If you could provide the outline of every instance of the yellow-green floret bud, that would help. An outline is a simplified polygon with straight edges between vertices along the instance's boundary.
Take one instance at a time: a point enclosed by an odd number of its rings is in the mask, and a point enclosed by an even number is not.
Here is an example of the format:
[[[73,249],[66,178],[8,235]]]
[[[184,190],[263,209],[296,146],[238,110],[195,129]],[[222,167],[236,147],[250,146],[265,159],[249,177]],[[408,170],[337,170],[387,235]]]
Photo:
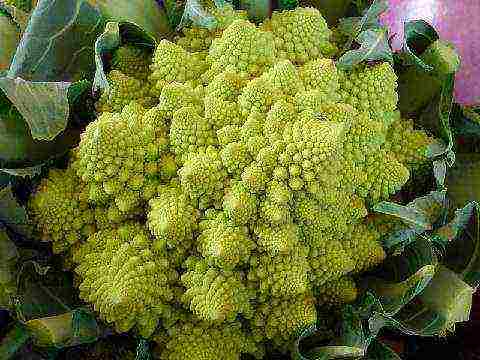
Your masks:
[[[260,219],[272,226],[282,225],[291,221],[290,208],[289,206],[283,204],[281,205],[272,201],[268,198],[261,202],[259,214]]]
[[[81,279],[80,289],[80,298],[93,304],[95,311],[99,312],[100,318],[108,323],[114,323],[117,332],[128,332],[134,325],[142,336],[149,337],[155,329],[164,309],[161,305],[171,300],[173,295],[168,283],[177,275],[169,267],[168,259],[152,252],[152,244],[147,232],[140,224],[123,225],[119,230],[111,230],[94,233],[80,249],[74,260],[79,263],[75,270]]]
[[[188,83],[184,84],[176,82],[172,82],[164,86],[160,94],[158,108],[163,114],[164,118],[170,120],[173,118],[173,114],[178,110],[184,107],[193,107],[198,114],[201,115],[203,110],[203,100],[192,86]]]
[[[351,254],[344,249],[341,242],[335,238],[337,234],[321,232],[313,226],[309,225],[302,225],[301,227],[304,237],[305,242],[310,244],[308,260],[311,268],[310,277],[310,281],[313,286],[321,286],[327,282],[337,279],[346,274],[350,273],[355,267],[355,261],[351,258]]]
[[[252,158],[245,144],[237,142],[233,142],[223,147],[220,153],[223,164],[227,170],[228,174],[239,175],[242,173],[244,168],[252,162]]]
[[[389,127],[385,147],[387,149],[397,158],[397,160],[406,166],[411,170],[415,170],[428,163],[428,147],[436,141],[425,132],[426,131],[414,129],[413,120],[399,119]]]
[[[150,85],[138,79],[126,75],[117,70],[112,70],[107,76],[109,84],[109,88],[104,91],[96,105],[96,110],[99,112],[121,112],[124,107],[132,101],[136,101],[146,107],[154,106],[155,102],[153,97],[151,95]]]
[[[308,114],[313,114],[313,116],[318,117],[316,113],[321,111],[323,104],[331,102],[335,102],[338,98],[338,95],[335,93],[328,93],[320,89],[313,89],[311,90],[299,92],[295,95],[294,100],[295,107],[297,112],[300,113],[308,111]],[[307,114],[302,114],[301,117],[305,117]]]
[[[257,216],[257,208],[258,200],[256,196],[247,190],[247,188],[240,182],[235,182],[226,192],[223,202],[223,209],[228,219],[236,225],[247,225],[255,220]]]
[[[289,96],[294,96],[298,92],[304,90],[304,88],[299,76],[297,69],[289,60],[281,60],[275,64],[272,68],[263,74],[262,77],[269,81],[273,86],[274,91]]]
[[[243,353],[256,354],[259,350],[251,338],[245,335],[241,329],[240,323],[234,323],[215,325],[205,322],[192,322],[178,325],[169,330],[169,336],[165,346],[162,346],[161,360],[240,360]]]
[[[201,319],[209,321],[234,321],[238,314],[242,314],[249,319],[253,314],[253,309],[250,300],[254,297],[254,293],[246,287],[242,278],[242,272],[222,271],[209,266],[203,261],[198,261],[193,268],[189,270],[181,276],[181,280],[186,290],[181,300],[188,305],[191,311]]]
[[[341,241],[344,249],[348,253],[355,263],[354,273],[359,273],[368,270],[381,263],[385,259],[386,254],[379,240],[381,235],[374,229],[364,224],[356,224],[350,226],[350,230]]]
[[[344,276],[336,280],[326,283],[319,287],[314,289],[315,296],[319,305],[321,306],[334,307],[338,307],[348,303],[352,303],[357,298],[358,292],[355,281],[350,276]]]
[[[386,199],[400,190],[403,185],[408,181],[410,174],[409,170],[395,158],[393,154],[382,149],[377,151],[367,154],[361,170],[364,181],[357,189],[358,194],[363,197],[367,197],[375,202],[381,199]]]
[[[277,181],[273,180],[268,183],[266,193],[266,198],[270,201],[276,204],[281,205],[289,205],[293,197],[292,193],[288,186],[284,183]]]
[[[287,10],[279,12],[274,12],[270,18],[265,20],[260,29],[273,32],[274,37],[275,47],[280,58],[285,58],[295,63],[302,64],[309,60],[331,55],[334,48],[329,40],[331,33],[325,20],[317,9],[313,8],[299,8],[292,10]]]
[[[216,206],[220,204],[223,197],[223,191],[227,177],[227,173],[221,161],[220,155],[215,148],[210,147],[205,150],[190,156],[178,173],[182,188],[187,195],[202,209],[210,207],[212,205]]]
[[[332,59],[321,59],[316,59],[308,62],[300,68],[299,75],[306,90],[311,90],[315,89],[320,90],[326,94],[328,98],[333,98],[339,89],[339,74]]]
[[[258,245],[271,256],[291,254],[298,245],[300,241],[300,231],[297,225],[292,222],[288,223],[280,226],[273,226],[265,224],[258,224],[254,229]]]
[[[238,103],[242,112],[243,116],[248,116],[252,112],[256,111],[262,113],[267,113],[275,98],[274,88],[273,85],[262,77],[251,80],[244,88],[238,98]]]
[[[206,97],[204,102],[205,116],[206,120],[211,124],[215,130],[219,129],[227,125],[239,125],[243,123],[244,119],[241,114],[240,109],[237,103],[230,101],[226,101],[216,97],[209,96]]]
[[[365,154],[377,151],[380,147],[385,142],[387,130],[387,126],[383,122],[371,120],[367,113],[357,113],[350,128],[345,137],[345,141],[343,145],[344,152],[349,154],[355,162],[361,162],[365,160]]]
[[[241,77],[237,72],[231,69],[227,69],[214,77],[212,81],[210,82],[206,88],[206,97],[212,97],[227,101],[236,101],[237,96],[240,94],[241,90],[247,81],[246,79]]]
[[[392,120],[392,114],[396,109],[398,100],[397,87],[397,76],[389,63],[385,62],[374,66],[362,66],[348,72],[340,72],[340,92],[342,101],[353,106],[358,110],[368,112],[371,118],[377,121],[384,122],[389,126]]]
[[[156,249],[163,249],[166,247],[185,254],[190,250],[194,237],[194,232],[197,227],[196,223],[198,216],[197,212],[181,189],[174,185],[165,185],[158,188],[158,196],[149,201],[150,210],[147,214],[147,227],[155,238],[154,244]]]
[[[197,238],[198,249],[205,259],[220,268],[227,270],[231,270],[241,263],[248,263],[249,258],[252,251],[256,246],[249,235],[247,227],[236,226],[227,222],[224,218],[222,215],[211,221],[208,221],[208,225]]]
[[[111,64],[113,70],[117,70],[126,75],[144,81],[148,78],[150,71],[150,67],[152,60],[152,51],[146,48],[143,48],[127,44],[120,47],[114,52]]]
[[[126,213],[130,212],[154,194],[152,190],[160,180],[157,175],[158,167],[152,165],[166,149],[167,140],[165,136],[166,128],[160,117],[154,113],[158,110],[153,109],[146,113],[144,108],[133,102],[124,108],[121,114],[111,113],[104,113],[96,120],[88,125],[82,136],[78,153],[78,159],[75,163],[77,174],[89,185],[89,195],[91,200],[98,203],[112,198],[120,210]]]
[[[194,107],[188,106],[177,110],[174,114],[170,129],[170,140],[173,150],[177,157],[179,163],[184,163],[190,152],[191,154],[204,150],[209,146],[216,144],[216,134],[211,124],[204,118],[198,115]]]
[[[156,84],[156,91],[160,92],[165,85],[172,82],[176,82],[183,83],[189,81],[196,81],[205,70],[205,65],[200,56],[194,56],[186,51],[180,46],[165,39],[162,39],[158,45],[155,51],[151,67],[152,73],[150,80]]]
[[[243,75],[252,75],[257,76],[261,74],[265,68],[270,66],[275,62],[276,58],[275,48],[272,33],[259,30],[255,25],[245,20],[236,20],[225,29],[221,37],[213,41],[209,51],[208,60],[211,64],[211,72],[218,74],[230,66],[234,70]]]
[[[268,140],[270,144],[283,139],[283,131],[285,127],[286,123],[292,122],[296,120],[297,114],[295,107],[292,103],[284,99],[282,99],[275,102],[267,114],[266,118],[264,123],[263,134]]]
[[[29,201],[29,214],[35,224],[36,228],[40,233],[42,240],[51,241],[54,253],[59,253],[65,251],[74,244],[84,239],[92,233],[95,229],[95,223],[94,210],[88,204],[88,194],[85,186],[76,175],[74,169],[70,167],[64,170],[56,169],[50,169],[47,177],[42,180]]]
[[[268,303],[262,304],[258,307],[255,316],[253,320],[254,332],[259,333],[257,336],[265,338],[271,341],[276,349],[286,352],[292,349],[293,341],[303,330],[314,325],[317,320],[317,312],[315,306],[315,298],[310,295],[302,295],[289,298],[275,299],[271,299]]]
[[[271,297],[287,297],[305,293],[309,288],[308,274],[310,270],[307,257],[308,253],[308,248],[301,246],[296,246],[291,253],[283,255],[278,255],[273,257],[269,254],[262,254],[252,257],[250,264],[250,270],[248,275],[248,279],[258,284],[259,297],[263,299]]]
[[[224,146],[232,142],[234,142],[240,140],[241,127],[237,125],[227,125],[220,129],[216,132],[219,144]]]
[[[245,168],[241,175],[242,181],[244,185],[250,192],[254,193],[258,193],[264,190],[267,182],[269,179],[268,173],[260,166],[253,162],[252,164]]]
[[[194,26],[192,27],[182,27],[181,31],[182,35],[176,38],[176,44],[180,46],[184,49],[189,52],[203,52],[207,53],[212,41],[215,37],[215,32],[212,31],[206,28],[203,28]]]

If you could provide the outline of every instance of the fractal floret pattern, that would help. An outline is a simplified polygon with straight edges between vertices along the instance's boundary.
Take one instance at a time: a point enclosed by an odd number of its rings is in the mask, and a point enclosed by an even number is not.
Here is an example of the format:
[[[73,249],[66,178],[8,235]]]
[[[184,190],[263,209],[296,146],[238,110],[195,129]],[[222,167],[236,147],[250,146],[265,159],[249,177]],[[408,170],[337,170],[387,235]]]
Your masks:
[[[320,12],[310,7],[276,12],[260,26],[249,22],[244,13],[226,7],[213,15],[218,27],[207,30],[192,26],[174,41],[161,40],[152,54],[126,46],[117,51],[109,75],[112,90],[97,102],[98,118],[87,126],[66,170],[52,170],[31,198],[29,208],[43,239],[52,242],[55,251],[65,253],[78,278],[81,299],[91,304],[100,317],[121,332],[132,330],[156,340],[159,359],[238,360],[247,354],[261,359],[267,351],[289,352],[298,333],[317,322],[318,316],[355,300],[360,291],[355,284],[356,276],[381,264],[386,256],[380,240],[388,229],[372,219],[371,206],[398,193],[418,169],[428,163],[428,148],[435,140],[398,115],[397,77],[389,63],[362,64],[349,71],[338,69],[330,56],[335,50],[330,31]]]

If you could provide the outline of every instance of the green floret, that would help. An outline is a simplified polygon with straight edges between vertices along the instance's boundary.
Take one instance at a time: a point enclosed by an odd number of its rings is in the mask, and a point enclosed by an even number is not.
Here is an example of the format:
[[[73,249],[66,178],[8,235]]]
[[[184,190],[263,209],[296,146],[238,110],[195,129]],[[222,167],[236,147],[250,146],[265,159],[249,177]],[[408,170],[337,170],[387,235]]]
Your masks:
[[[290,222],[280,226],[273,226],[259,223],[254,229],[258,245],[271,256],[284,255],[291,253],[300,244],[300,231],[298,227],[295,223]]]
[[[340,93],[343,102],[351,105],[361,112],[368,112],[372,119],[378,121],[383,122],[389,125],[395,117],[393,113],[395,112],[398,100],[397,87],[397,76],[390,64],[385,62],[374,66],[362,66],[348,72],[340,72]]]
[[[220,153],[223,164],[227,170],[228,174],[240,175],[245,167],[249,165],[253,160],[249,153],[246,145],[242,143],[237,142],[233,142],[223,147]]]
[[[251,112],[267,113],[275,98],[274,88],[271,82],[262,77],[251,80],[244,88],[238,98],[238,103],[243,114],[246,118]]]
[[[297,246],[289,254],[279,254],[273,257],[267,253],[263,253],[253,257],[250,262],[250,269],[248,275],[248,279],[257,285],[260,299],[267,299],[271,297],[285,297],[297,295],[305,293],[309,288],[309,273],[310,269],[307,257],[308,253],[308,249],[302,246]]]
[[[218,267],[226,270],[230,270],[243,263],[248,263],[249,258],[252,251],[256,246],[254,242],[250,238],[247,227],[236,226],[228,223],[224,218],[221,212],[220,216],[213,220],[208,221],[208,225],[197,238],[198,250],[205,259]]]
[[[205,70],[206,65],[200,57],[189,53],[180,46],[165,39],[162,39],[158,45],[155,51],[151,68],[152,73],[150,79],[155,85],[155,90],[160,93],[164,86],[169,83],[174,82],[184,83],[188,81],[193,81],[198,80],[201,75]]]
[[[223,202],[223,208],[228,219],[235,224],[240,225],[247,225],[256,219],[257,215],[257,208],[258,200],[256,196],[248,191],[244,185],[240,182],[234,182],[229,189],[227,189]]]
[[[298,113],[306,112],[311,111],[314,113],[321,112],[322,106],[326,103],[335,102],[339,96],[335,93],[326,92],[322,89],[313,89],[311,90],[299,92],[295,95],[294,100],[295,107]]]
[[[175,111],[187,106],[195,108],[195,113],[202,114],[203,108],[203,100],[200,93],[189,84],[184,84],[176,82],[172,82],[164,86],[159,96],[159,103],[157,106],[162,113],[165,119],[171,120]]]
[[[54,253],[59,253],[65,251],[74,244],[84,239],[95,230],[95,223],[94,210],[88,203],[88,196],[85,185],[81,183],[73,168],[70,167],[64,170],[56,169],[51,169],[46,178],[42,180],[29,202],[29,212],[35,225],[43,241],[51,241]]]
[[[285,127],[286,123],[296,121],[297,113],[294,105],[286,100],[281,99],[275,102],[267,114],[264,124],[263,132],[264,136],[268,139],[270,144],[283,139],[283,131]]]
[[[304,88],[299,76],[297,69],[289,60],[281,60],[275,64],[272,68],[263,74],[262,77],[269,81],[273,86],[273,91],[289,96],[294,96],[298,92],[303,90]]]
[[[118,332],[128,332],[132,327],[136,327],[142,336],[149,337],[157,326],[164,309],[161,305],[171,300],[173,296],[169,283],[177,275],[170,270],[168,260],[153,253],[151,241],[146,231],[141,224],[123,225],[117,230],[98,232],[90,236],[87,241],[79,250],[77,256],[73,258],[79,264],[74,271],[81,277],[80,292],[80,298],[94,305],[94,309],[100,314],[100,318],[108,323],[113,323]]]
[[[126,75],[143,81],[147,81],[150,71],[150,67],[152,60],[152,51],[146,48],[142,48],[127,44],[120,47],[114,52],[111,64],[113,70],[117,70]]]
[[[112,199],[122,212],[128,213],[155,195],[155,189],[160,180],[160,170],[156,163],[159,158],[167,149],[166,127],[161,117],[154,114],[158,109],[152,109],[148,112],[138,104],[133,102],[124,108],[121,114],[107,113],[102,114],[98,119],[88,125],[83,135],[79,146],[78,159],[75,163],[77,173],[87,184],[89,188],[89,197],[93,202],[102,203]]]
[[[220,155],[215,148],[209,146],[206,150],[190,156],[178,173],[183,191],[195,202],[200,209],[208,208],[212,205],[217,206],[221,205],[225,183],[227,177],[227,173],[222,164]]]
[[[327,282],[335,280],[351,272],[355,267],[355,261],[352,259],[351,254],[344,249],[341,242],[335,238],[337,234],[320,231],[311,225],[302,225],[301,227],[305,242],[310,245],[308,258],[311,269],[310,276],[310,281],[313,287],[317,287],[321,286]]]
[[[239,106],[236,102],[223,100],[217,97],[207,96],[204,101],[205,117],[206,119],[213,127],[216,130],[228,125],[238,125],[242,123],[244,119],[243,118]]]
[[[413,121],[400,118],[389,127],[385,146],[396,158],[400,162],[411,170],[415,170],[420,168],[428,163],[428,147],[436,141],[424,131],[414,129]]]
[[[144,82],[136,78],[128,76],[117,70],[111,70],[107,76],[109,84],[109,88],[104,91],[96,104],[96,110],[99,112],[121,112],[124,107],[132,101],[136,101],[146,107],[151,107],[155,105],[155,100],[152,96],[151,91],[150,84]]]
[[[300,335],[300,332],[311,326],[315,325],[317,318],[317,312],[315,306],[315,298],[310,295],[303,295],[289,298],[277,299],[272,299],[267,303],[262,304],[258,307],[253,321],[254,331],[259,338],[265,338],[271,341],[276,349],[284,353],[292,349],[293,340]]]
[[[291,221],[290,207],[286,205],[280,205],[274,202],[267,198],[261,202],[260,207],[260,219],[271,226],[277,226],[285,224]]]
[[[275,61],[276,56],[272,33],[262,31],[256,28],[255,25],[245,20],[236,20],[225,29],[221,37],[213,41],[209,51],[208,60],[211,64],[210,72],[214,75],[220,73],[225,69],[229,69],[237,71],[243,77],[250,75],[258,76],[263,72],[265,68],[271,66]]]
[[[241,127],[237,125],[228,125],[223,127],[216,132],[218,141],[220,145],[224,146],[232,142],[235,142],[241,139],[240,132],[241,134]]]
[[[297,9],[278,12],[274,12],[270,18],[265,20],[259,29],[272,32],[274,36],[275,46],[278,52],[279,57],[287,59],[298,64],[303,64],[309,60],[331,55],[334,48],[329,40],[331,33],[325,20],[317,9],[313,8],[295,8]]]
[[[154,244],[156,249],[160,250],[165,248],[172,249],[181,256],[185,258],[193,244],[194,236],[194,232],[197,227],[196,222],[198,218],[197,210],[191,205],[189,199],[178,186],[172,184],[158,187],[158,196],[149,201],[150,210],[147,214],[147,227],[155,238]]]
[[[314,90],[312,89],[320,90],[331,98],[338,92],[340,87],[339,82],[339,74],[332,59],[325,59],[316,59],[308,62],[301,67],[299,71],[299,75],[306,90]]]
[[[189,155],[204,150],[209,146],[216,144],[216,134],[214,129],[210,123],[204,118],[198,115],[194,107],[188,106],[175,111],[170,129],[170,140],[174,154],[176,154],[178,163],[184,163]]]
[[[360,183],[356,190],[360,196],[368,198],[372,201],[376,202],[382,199],[386,199],[399,191],[408,180],[410,176],[409,170],[395,158],[393,154],[382,149],[365,155],[365,162],[362,163],[359,176],[361,179]]]
[[[205,322],[194,321],[176,325],[168,333],[168,339],[162,349],[160,360],[215,360],[219,359],[226,360],[240,360],[243,354],[259,354],[258,358],[262,357],[258,348],[254,342],[243,332],[239,323],[215,325]]]
[[[241,75],[231,68],[226,70],[215,76],[206,88],[206,97],[212,97],[227,101],[236,101],[237,97],[240,93],[242,89],[247,81],[246,79],[241,77]]]
[[[265,190],[265,186],[269,179],[268,173],[260,166],[254,163],[246,167],[242,173],[241,178],[244,185],[250,192],[255,193],[259,193]]]
[[[358,273],[366,271],[383,262],[386,256],[385,252],[379,241],[381,235],[375,229],[364,224],[358,224],[350,226],[350,230],[341,241],[344,249],[354,261],[355,263],[354,273]]]
[[[193,269],[189,270],[181,276],[181,280],[186,289],[182,299],[189,306],[190,310],[200,318],[204,320],[213,321],[234,321],[238,314],[242,314],[249,319],[253,314],[253,309],[249,301],[255,296],[245,285],[240,272],[222,271],[212,267],[208,267],[205,262],[200,261],[194,265]]]
[[[336,280],[326,283],[319,287],[315,288],[314,293],[318,303],[324,307],[338,307],[348,303],[352,303],[357,298],[358,292],[357,287],[355,281],[350,276],[344,276]]]

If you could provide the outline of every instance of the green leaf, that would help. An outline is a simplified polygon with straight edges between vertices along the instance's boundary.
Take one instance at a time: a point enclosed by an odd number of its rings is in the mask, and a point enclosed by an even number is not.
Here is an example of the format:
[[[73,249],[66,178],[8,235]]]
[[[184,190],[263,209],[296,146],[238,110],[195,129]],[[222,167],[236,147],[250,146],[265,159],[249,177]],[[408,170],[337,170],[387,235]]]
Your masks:
[[[16,311],[18,318],[25,322],[30,320],[54,316],[68,312],[78,306],[79,302],[76,296],[76,291],[73,287],[71,278],[66,272],[54,269],[49,266],[45,266],[32,259],[23,263],[19,273],[17,281],[19,302]]]
[[[352,45],[354,40],[357,39],[361,32],[370,29],[374,29],[380,27],[379,17],[383,13],[388,9],[388,4],[387,0],[374,0],[361,18],[359,19],[357,24],[352,26],[354,31],[350,34],[349,40],[346,44],[344,50],[349,50]]]
[[[141,28],[133,23],[121,22],[123,23],[113,22],[108,22],[103,33],[98,37],[95,43],[95,59],[96,67],[95,78],[93,84],[93,91],[103,91],[109,88],[109,85],[105,71],[107,65],[104,60],[108,55],[113,53],[121,44],[126,44],[130,43],[139,46],[155,49],[156,45],[156,40]]]
[[[448,174],[446,184],[447,182],[448,195],[453,204],[457,208],[463,207],[470,201],[475,201],[480,204],[480,190],[477,185],[480,180],[480,153],[465,153],[463,154],[457,154],[455,163],[451,170]]]
[[[26,327],[19,323],[15,323],[15,324],[8,332],[5,337],[1,340],[0,345],[0,359],[4,360],[8,360],[12,358],[17,352],[30,338],[30,334],[26,328]]]
[[[420,58],[420,54],[430,45],[440,38],[434,28],[424,20],[412,20],[404,23],[404,50],[413,64],[427,72],[433,70],[432,66],[426,63]]]
[[[149,360],[152,358],[150,353],[148,341],[144,340],[146,339],[141,338],[139,341],[137,346],[135,360]]]
[[[377,61],[384,60],[393,63],[393,57],[388,41],[388,37],[386,28],[377,28],[373,29],[368,29],[362,32],[357,36],[356,41],[361,45],[359,49],[351,50],[342,55],[337,62],[337,66],[343,69],[350,69],[361,62],[368,61]]]
[[[98,9],[107,21],[133,23],[158,40],[160,40],[171,32],[167,16],[164,9],[154,0],[87,0],[87,2]]]
[[[395,216],[399,218],[408,224],[419,232],[430,230],[432,226],[427,215],[420,210],[408,205],[407,206],[385,201],[383,201],[374,205],[373,210],[377,212]]]
[[[101,334],[101,330],[98,326],[93,314],[83,308],[79,308],[59,315],[30,320],[25,323],[25,325],[31,334],[33,342],[36,346],[43,347],[63,348],[96,341]]]
[[[17,270],[16,270],[19,254],[15,244],[11,241],[4,228],[0,226],[0,309],[12,309],[14,304],[14,298],[16,294],[16,280]]]
[[[95,38],[100,31],[103,23],[99,13],[84,1],[78,0],[51,1],[45,0],[40,0],[31,17],[20,44],[17,50],[7,75],[0,80],[0,87],[28,124],[33,139],[46,140],[52,140],[66,128],[69,117],[68,89],[73,83],[90,77],[94,69],[94,64],[92,56]]]
[[[12,15],[14,12],[14,8],[6,5],[0,4],[0,39],[1,43],[0,50],[0,71],[7,70],[15,53],[16,49],[21,37],[21,28],[15,20]]]
[[[366,355],[365,360],[401,360],[401,357],[392,349],[384,343],[375,339],[372,342],[369,347]]]
[[[0,223],[9,228],[16,233],[20,235],[25,237],[29,237],[32,233],[32,228],[30,223],[28,219],[27,213],[24,207],[17,202],[10,186],[6,186],[0,190]]]
[[[302,2],[300,6],[305,6],[307,4],[316,8],[319,9],[323,17],[325,17],[329,25],[335,25],[338,20],[346,15],[348,8],[352,1],[352,0],[311,0],[306,2]]]
[[[435,234],[436,238],[442,242],[446,248],[445,258],[443,262],[446,266],[460,275],[461,279],[474,288],[478,287],[480,283],[480,250],[479,207],[477,202],[472,201],[456,211],[453,220],[443,227],[439,228]]]

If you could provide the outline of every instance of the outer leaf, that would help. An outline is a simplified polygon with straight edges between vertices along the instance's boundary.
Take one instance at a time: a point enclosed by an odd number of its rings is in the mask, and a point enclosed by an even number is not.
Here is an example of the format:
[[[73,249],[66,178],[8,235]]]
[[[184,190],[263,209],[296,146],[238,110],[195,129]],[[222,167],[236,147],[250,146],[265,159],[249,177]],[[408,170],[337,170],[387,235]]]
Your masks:
[[[448,194],[453,204],[457,208],[462,208],[470,201],[475,201],[480,204],[480,190],[478,185],[480,180],[480,153],[466,153],[464,154],[457,154],[455,165],[448,174],[447,181]]]
[[[303,349],[300,342],[316,332],[316,327],[307,328],[294,346],[297,359],[310,360],[348,358],[357,358],[365,355],[370,344],[383,326],[402,326],[396,317],[400,310],[426,288],[434,275],[437,264],[437,258],[430,242],[420,238],[414,243],[406,247],[405,251],[401,256],[390,258],[384,265],[384,269],[381,273],[383,277],[373,276],[363,279],[362,286],[366,291],[364,296],[353,305],[348,305],[344,308],[340,331],[339,335],[327,345],[321,345],[312,349]]]
[[[359,19],[358,24],[353,26],[354,31],[352,33],[349,40],[345,46],[344,50],[350,49],[352,45],[354,40],[359,36],[362,31],[379,27],[379,18],[381,14],[385,12],[388,8],[388,4],[387,0],[374,0],[361,18]]]
[[[129,43],[153,49],[156,47],[156,39],[150,35],[138,26],[132,23],[124,22],[120,23],[116,22],[108,22],[103,33],[98,37],[95,43],[95,58],[96,68],[95,77],[93,85],[93,90],[95,91],[108,89],[109,86],[105,71],[107,64],[105,60],[108,54],[110,54],[122,44],[125,43]]]
[[[367,61],[373,61],[386,60],[393,64],[393,57],[388,43],[387,32],[385,28],[375,28],[366,30],[360,33],[356,39],[357,42],[361,45],[359,49],[351,50],[342,55],[337,62],[337,66],[344,69],[349,69],[362,62]]]
[[[158,40],[162,39],[165,35],[171,32],[166,14],[164,8],[159,5],[155,0],[87,0],[91,5],[99,9],[101,13],[108,21],[121,22],[128,22],[133,23],[147,32]]]
[[[322,14],[326,19],[330,25],[334,25],[339,19],[344,17],[346,14],[349,6],[352,2],[352,0],[326,0],[328,1],[320,0],[311,0],[309,1],[302,1],[300,6],[306,6],[306,4],[318,8]],[[279,5],[283,3],[280,0]],[[279,6],[283,9],[285,7]]]
[[[435,29],[424,20],[414,20],[404,23],[404,51],[408,54],[410,59],[415,65],[428,72],[434,69],[432,66],[424,62],[419,56],[425,49],[439,38],[438,34]]]
[[[33,340],[35,345],[42,347],[50,347],[61,348],[69,346],[73,346],[84,343],[94,342],[99,338],[101,331],[97,324],[94,314],[81,308],[76,310],[59,315],[30,320],[26,322],[26,326],[32,335]]]
[[[12,309],[14,302],[14,297],[16,293],[16,268],[19,255],[17,249],[8,236],[4,228],[0,226],[0,309]]]
[[[32,232],[31,225],[29,222],[25,208],[23,206],[19,205],[13,194],[10,185],[1,189],[0,190],[0,223],[14,231],[14,232],[23,236],[28,237]]]
[[[20,323],[16,323],[13,327],[1,341],[0,344],[0,358],[3,360],[8,360],[12,358],[23,345],[27,342],[30,337],[30,334],[26,328]]]
[[[13,57],[20,39],[21,33],[21,29],[18,23],[17,24],[9,11],[11,7],[0,4],[0,38],[1,42],[0,51],[0,71],[7,70]]]
[[[445,265],[460,275],[461,279],[473,288],[477,288],[480,283],[480,233],[479,206],[477,202],[472,201],[462,208],[457,210],[452,221],[444,226],[438,229],[435,234],[436,240],[442,242],[446,248],[446,253],[444,263]]]
[[[101,30],[102,20],[98,12],[84,1],[78,0],[40,0],[31,17],[15,55],[6,77],[0,80],[0,86],[11,102],[15,105],[29,125],[33,139],[52,140],[66,127],[69,115],[68,89],[72,83],[89,77],[95,67],[91,55],[95,38]]]
[[[401,357],[393,350],[388,346],[380,341],[375,340],[370,344],[365,360],[401,360]]]

